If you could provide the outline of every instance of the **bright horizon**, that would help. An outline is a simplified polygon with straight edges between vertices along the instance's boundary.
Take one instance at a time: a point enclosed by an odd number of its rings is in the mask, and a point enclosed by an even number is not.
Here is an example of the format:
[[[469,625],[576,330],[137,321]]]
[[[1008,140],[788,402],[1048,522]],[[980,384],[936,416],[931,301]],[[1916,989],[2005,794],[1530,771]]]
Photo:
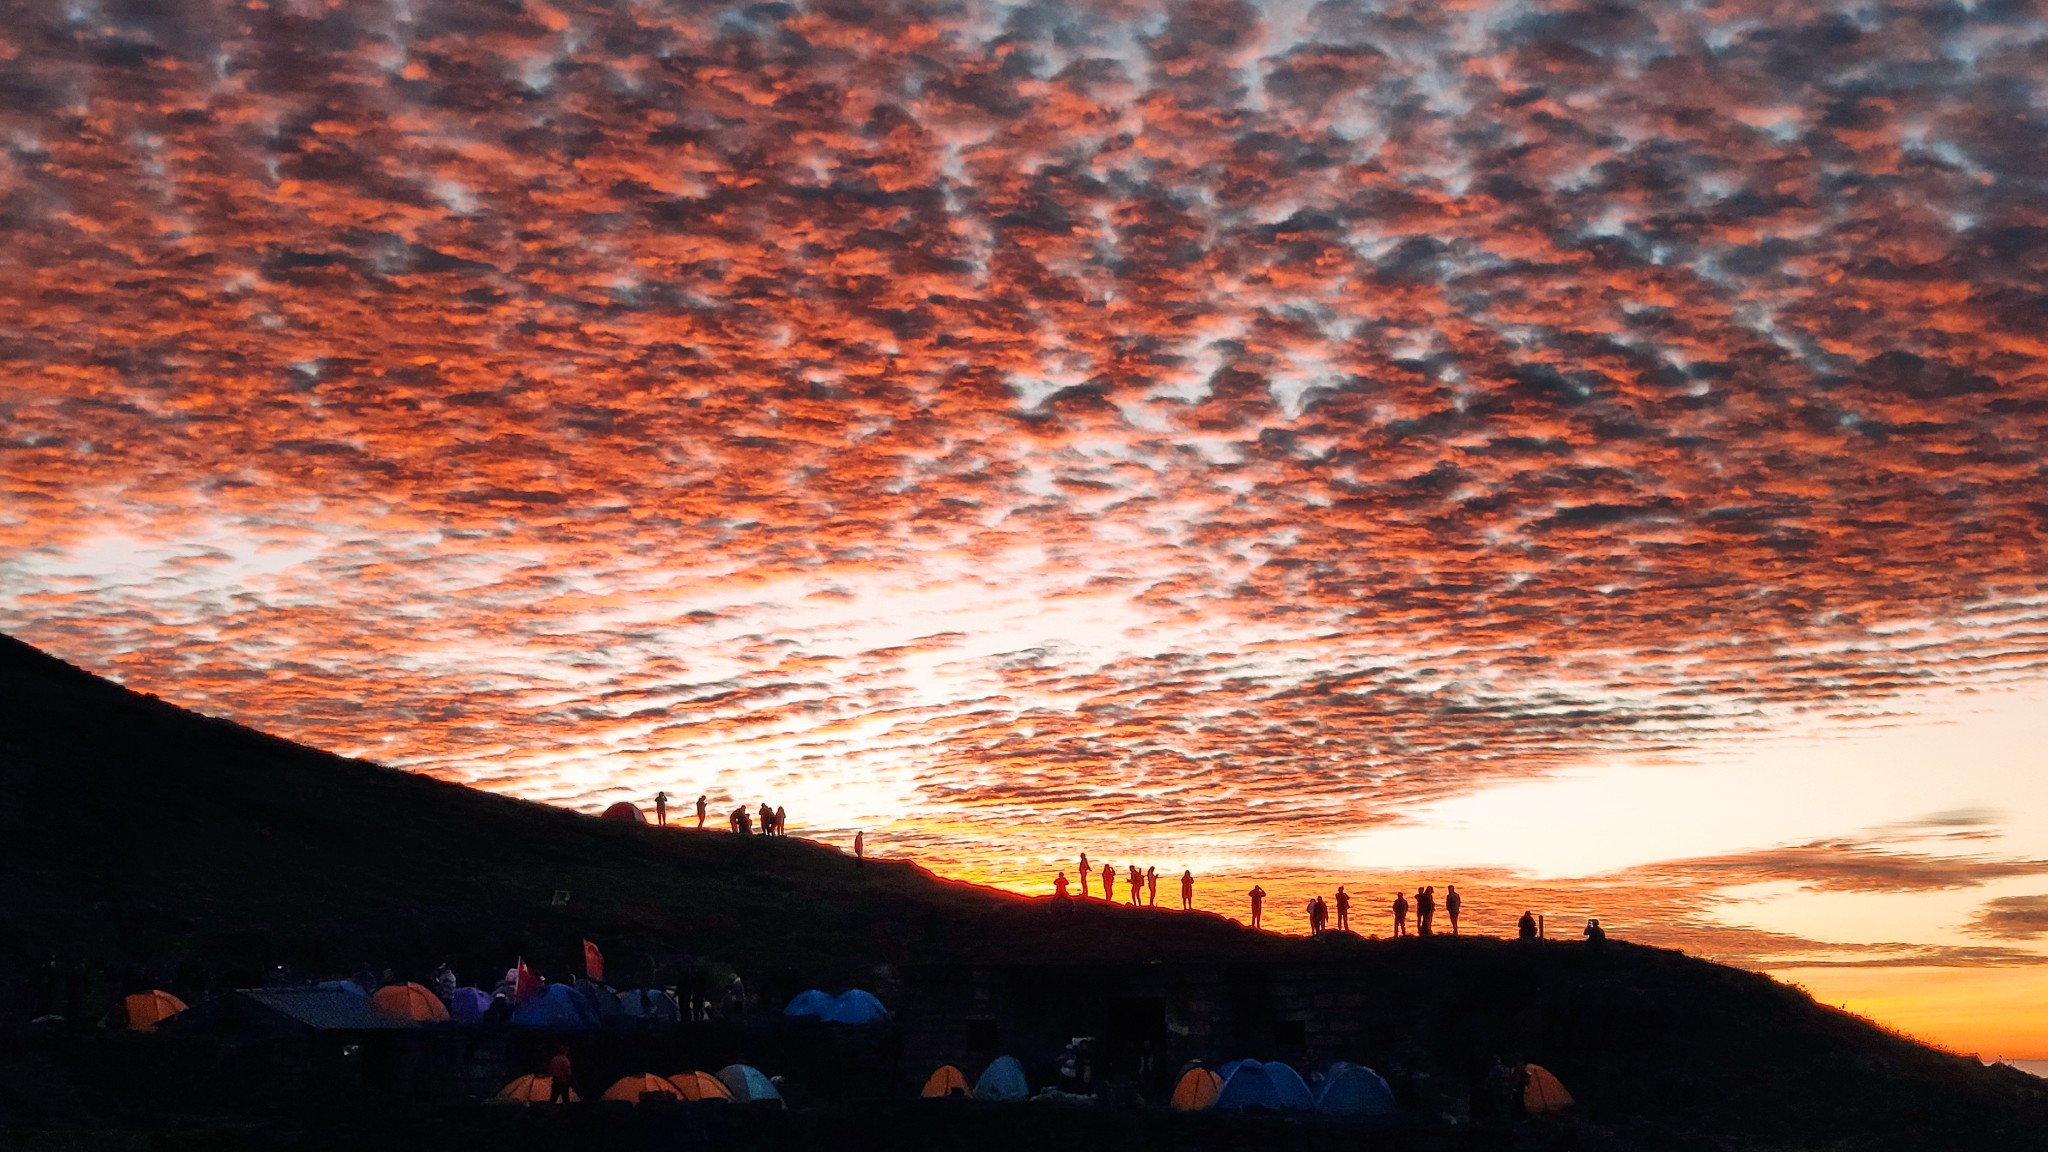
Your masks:
[[[1077,858],[1197,872],[1201,906],[1242,919],[1244,887],[1264,884],[1278,930],[1301,930],[1300,901],[1347,884],[1371,933],[1394,886],[1458,884],[1474,928],[1504,932],[1522,908],[1767,972],[1926,1040],[1987,1057],[2048,1060],[2048,469],[2043,188],[2048,26],[2029,14],[1654,4],[1595,17],[1558,3],[876,3],[858,20],[827,6],[180,3],[158,12],[73,4],[38,34],[0,30],[0,233],[0,630],[143,691],[327,749],[586,812],[621,799],[786,806],[795,833],[912,857],[945,875],[1040,894]]]

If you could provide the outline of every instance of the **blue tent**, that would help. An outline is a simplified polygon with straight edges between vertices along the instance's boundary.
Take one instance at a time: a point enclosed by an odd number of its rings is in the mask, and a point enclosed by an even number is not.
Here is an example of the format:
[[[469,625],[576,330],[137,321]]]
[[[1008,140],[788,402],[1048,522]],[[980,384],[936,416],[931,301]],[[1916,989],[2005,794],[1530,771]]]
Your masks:
[[[973,1090],[973,1098],[977,1100],[1005,1102],[1023,1101],[1029,1097],[1029,1091],[1021,1064],[1014,1057],[1002,1056],[991,1062],[978,1079]]]
[[[618,998],[621,1008],[627,1016],[644,1020],[674,1022],[680,1019],[680,1007],[673,996],[661,989],[636,989],[620,993]]]
[[[514,1026],[545,1028],[583,1029],[598,1027],[599,1022],[597,1014],[582,994],[568,984],[549,984],[540,995],[517,1007],[512,1013],[511,1022]]]
[[[366,1000],[370,998],[371,992],[353,980],[328,980],[318,982],[316,986],[322,990],[343,991],[356,995]]]
[[[1331,1067],[1323,1085],[1317,1107],[1320,1112],[1329,1115],[1360,1118],[1392,1117],[1397,1109],[1388,1084],[1372,1069],[1339,1061]]]
[[[1281,1062],[1267,1062],[1263,1066],[1268,1078],[1272,1084],[1280,1107],[1285,1110],[1314,1111],[1316,1107],[1316,1100],[1301,1076],[1290,1066]]]
[[[822,1014],[824,1020],[835,1023],[848,1024],[869,1024],[884,1020],[888,1015],[887,1010],[879,1000],[870,993],[853,988],[834,999],[829,1009]]]
[[[473,1023],[483,1018],[488,1012],[492,1003],[492,996],[476,987],[458,987],[453,993],[448,1006],[452,1018],[460,1022]]]
[[[1223,1111],[1254,1109],[1277,1111],[1282,1107],[1281,1099],[1263,1065],[1256,1061],[1246,1060],[1224,1066],[1231,1069],[1224,1077],[1224,1084],[1212,1109]]]
[[[784,1015],[794,1017],[825,1017],[834,1005],[834,999],[821,990],[811,989],[800,993],[790,1001],[784,1010]]]
[[[717,1078],[731,1094],[734,1101],[742,1103],[769,1102],[786,1106],[778,1090],[769,1077],[751,1065],[735,1064],[721,1069],[717,1074]]]

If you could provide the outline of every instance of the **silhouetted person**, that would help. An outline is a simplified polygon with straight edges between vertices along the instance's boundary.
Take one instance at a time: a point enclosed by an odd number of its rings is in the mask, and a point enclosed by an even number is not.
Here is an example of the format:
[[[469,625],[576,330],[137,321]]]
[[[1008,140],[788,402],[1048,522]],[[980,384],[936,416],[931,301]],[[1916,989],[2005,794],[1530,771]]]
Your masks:
[[[1598,949],[1603,945],[1607,935],[1597,919],[1589,919],[1583,933],[1590,948]]]
[[[708,804],[708,796],[701,794],[696,803],[697,828],[702,829],[706,819]]]
[[[1103,887],[1103,899],[1107,902],[1113,902],[1113,890],[1115,879],[1115,872],[1112,865],[1105,863],[1100,873]]]
[[[1432,935],[1432,921],[1434,909],[1434,899],[1430,888],[1426,886],[1418,889],[1414,902],[1417,935],[1424,937]]]
[[[654,801],[658,826],[665,826],[666,819],[667,795],[665,791],[657,791]]]
[[[759,808],[759,817],[762,836],[772,836],[776,834],[775,819],[775,813],[764,801]]]
[[[1069,900],[1069,882],[1065,872],[1061,870],[1056,877],[1054,899],[1061,901]]]
[[[1458,935],[1458,926],[1461,903],[1461,898],[1454,885],[1450,885],[1447,889],[1444,905],[1453,934]]]
[[[775,810],[775,818],[776,836],[781,837],[786,836],[786,812],[784,807],[778,806]]]
[[[1537,936],[1537,924],[1532,912],[1525,910],[1518,922],[1518,938],[1522,940],[1534,940]]]
[[[1251,926],[1254,931],[1261,929],[1263,903],[1266,894],[1262,887],[1256,885],[1248,894],[1251,906]]]
[[[1344,887],[1340,885],[1335,895],[1336,919],[1338,931],[1348,931],[1348,917],[1350,906],[1350,899]]]
[[[458,979],[448,964],[444,962],[437,967],[432,979],[435,992],[444,1003],[449,1002],[458,986]]]
[[[1128,870],[1129,897],[1127,902],[1131,906],[1138,906],[1142,903],[1144,880],[1144,873],[1135,865],[1131,865]]]
[[[1192,910],[1192,902],[1194,887],[1194,879],[1190,870],[1185,870],[1181,879],[1182,907],[1183,911]]]
[[[1394,935],[1398,937],[1407,935],[1407,919],[1409,904],[1404,893],[1397,891],[1392,906],[1392,910],[1394,926]]]
[[[854,843],[854,851],[857,867],[864,868],[864,831],[857,831]]]
[[[1085,900],[1089,895],[1089,885],[1091,870],[1085,850],[1080,856],[1078,872],[1080,879],[1080,895]]]
[[[549,1103],[569,1103],[571,1086],[573,1078],[573,1071],[567,1046],[558,1046],[548,1065],[548,1072],[551,1082]]]
[[[1147,906],[1156,908],[1156,897],[1158,882],[1156,867],[1148,867],[1146,871]]]

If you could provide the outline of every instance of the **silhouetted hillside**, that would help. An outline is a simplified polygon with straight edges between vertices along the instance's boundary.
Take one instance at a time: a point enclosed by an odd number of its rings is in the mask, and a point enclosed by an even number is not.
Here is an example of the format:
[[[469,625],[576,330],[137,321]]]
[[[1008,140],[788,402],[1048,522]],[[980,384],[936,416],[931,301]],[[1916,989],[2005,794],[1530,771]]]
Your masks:
[[[49,954],[89,961],[101,1000],[144,978],[190,995],[253,981],[274,964],[325,975],[365,962],[419,975],[444,958],[478,979],[519,956],[562,976],[584,937],[603,942],[615,975],[671,974],[694,957],[727,962],[767,986],[870,981],[878,964],[901,970],[959,965],[1070,965],[1078,976],[1153,962],[1279,972],[1312,970],[1357,990],[1356,1002],[1329,1009],[1359,1014],[1370,1051],[1328,1055],[1398,1059],[1454,1078],[1482,1058],[1516,1053],[1552,1066],[1579,1097],[1586,1142],[1433,1143],[1411,1133],[1403,1147],[1668,1147],[1790,1149],[2048,1148],[2048,1094],[2037,1080],[1915,1045],[1758,976],[1654,949],[1476,940],[1364,941],[1346,936],[1315,941],[1256,935],[1215,917],[1091,906],[1056,915],[1045,902],[938,879],[906,863],[855,862],[819,844],[619,825],[328,755],[135,694],[0,637],[0,856],[10,887],[0,905],[0,951],[8,1028],[24,1018],[28,970]],[[34,1094],[33,1074],[0,1068],[0,1080]],[[1222,1146],[1193,1139],[1187,1118],[1172,1119],[1181,1147]],[[1118,1119],[1116,1140],[1148,1147],[1130,1121]],[[573,893],[568,909],[550,906],[556,889]]]

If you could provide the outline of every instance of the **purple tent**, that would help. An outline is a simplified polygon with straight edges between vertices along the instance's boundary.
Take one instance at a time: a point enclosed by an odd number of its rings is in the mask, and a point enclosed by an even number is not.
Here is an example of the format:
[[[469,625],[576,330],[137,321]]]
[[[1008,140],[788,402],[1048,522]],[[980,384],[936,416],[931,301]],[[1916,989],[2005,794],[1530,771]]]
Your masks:
[[[474,987],[459,987],[453,992],[448,1006],[452,1018],[459,1022],[473,1023],[483,1018],[491,1007],[492,999],[490,994]]]

